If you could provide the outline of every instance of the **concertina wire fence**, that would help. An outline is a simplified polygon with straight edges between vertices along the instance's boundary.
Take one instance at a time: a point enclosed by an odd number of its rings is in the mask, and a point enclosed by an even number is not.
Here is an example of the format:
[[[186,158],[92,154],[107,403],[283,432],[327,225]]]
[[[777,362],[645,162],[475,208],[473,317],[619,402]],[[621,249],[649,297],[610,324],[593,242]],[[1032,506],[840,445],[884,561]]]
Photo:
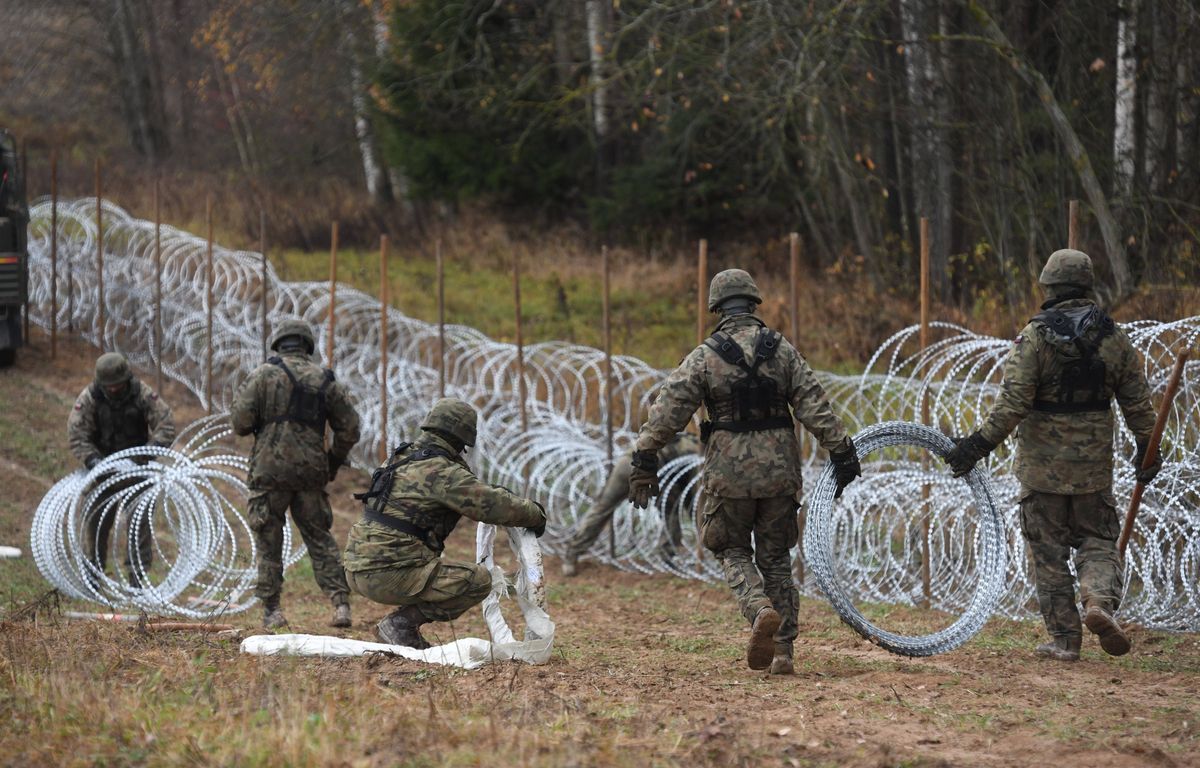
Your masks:
[[[808,434],[800,429],[810,519],[802,591],[815,596],[821,575],[840,589],[831,599],[845,619],[850,600],[910,605],[924,602],[921,572],[927,516],[933,608],[953,614],[971,610],[978,625],[992,612],[1015,618],[1036,617],[1036,599],[1017,519],[1019,484],[1011,473],[1012,438],[987,460],[991,496],[951,476],[935,456],[947,446],[916,426],[926,398],[932,424],[947,434],[965,434],[976,426],[997,393],[1009,341],[980,335],[950,323],[933,323],[939,339],[920,351],[915,326],[899,331],[881,345],[860,377],[819,374],[830,398],[853,434],[881,422],[909,422],[888,435],[875,428],[863,475],[834,505],[824,456]],[[516,347],[459,324],[445,326],[446,394],[472,402],[480,411],[479,439],[469,458],[483,477],[538,499],[552,515],[542,549],[560,553],[576,519],[586,513],[607,472],[603,351],[553,340],[524,346],[528,428],[520,429]],[[207,403],[206,242],[165,224],[161,230],[162,311],[155,323],[154,225],[105,202],[103,211],[105,323],[98,329],[95,199],[58,203],[58,328],[74,327],[91,343],[124,353],[142,371],[154,371],[155,329],[162,325],[162,371]],[[83,577],[79,536],[66,519],[91,482],[81,471],[64,479],[46,499],[59,510],[32,533],[34,554],[72,594],[114,604],[146,602],[200,616],[218,604],[235,611],[252,604],[253,544],[237,503],[244,495],[245,458],[228,452],[224,422],[215,417],[192,426],[161,461],[138,467],[140,475],[163,475],[157,486],[172,540],[155,546],[169,559],[171,547],[196,553],[175,578],[174,588],[140,598],[119,576],[94,591]],[[1188,364],[1163,440],[1165,468],[1145,495],[1127,558],[1127,593],[1121,617],[1154,628],[1197,631],[1200,618],[1200,362]],[[214,246],[213,413],[226,410],[238,385],[261,361],[261,255]],[[679,515],[679,534],[672,534],[661,509],[637,510],[625,503],[613,518],[613,533],[593,546],[591,556],[622,569],[713,581],[722,579],[717,562],[697,548],[694,509]],[[338,285],[334,371],[356,402],[364,431],[351,462],[364,471],[375,465],[380,437],[380,303],[370,294]],[[387,433],[392,444],[412,436],[438,393],[438,327],[388,307]],[[631,356],[613,356],[611,383],[614,454],[630,450],[653,387],[667,375]],[[1200,315],[1171,322],[1139,321],[1122,325],[1142,354],[1153,392],[1161,396],[1176,352],[1200,338]],[[267,264],[268,318],[301,317],[315,329],[319,356],[327,349],[329,284],[282,282]],[[30,243],[30,321],[50,328],[50,202],[42,198],[31,207]],[[674,496],[693,502],[699,457],[683,457],[661,469],[662,499]],[[1121,510],[1133,487],[1134,441],[1119,417],[1114,495]],[[294,563],[304,551],[289,543],[287,560]],[[151,502],[141,512],[157,522]]]

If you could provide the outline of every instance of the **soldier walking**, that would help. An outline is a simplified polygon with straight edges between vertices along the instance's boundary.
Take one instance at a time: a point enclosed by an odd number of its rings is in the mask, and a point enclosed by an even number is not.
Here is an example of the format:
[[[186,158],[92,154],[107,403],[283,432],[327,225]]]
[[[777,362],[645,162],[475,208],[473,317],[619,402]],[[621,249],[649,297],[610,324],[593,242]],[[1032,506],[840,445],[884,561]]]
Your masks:
[[[1040,610],[1051,639],[1034,650],[1038,656],[1065,661],[1079,660],[1083,632],[1069,562],[1072,548],[1085,613],[1082,624],[1099,637],[1101,648],[1110,655],[1123,655],[1131,649],[1129,639],[1115,618],[1123,588],[1123,565],[1116,544],[1122,526],[1112,494],[1114,419],[1111,404],[1114,396],[1137,443],[1135,469],[1139,482],[1148,483],[1160,472],[1161,461],[1144,471],[1140,469],[1156,419],[1142,362],[1127,336],[1092,299],[1094,277],[1091,259],[1084,252],[1064,249],[1052,253],[1038,279],[1047,297],[1040,310],[1016,338],[1004,368],[1001,393],[980,429],[960,440],[945,458],[957,478],[965,475],[1019,426],[1014,470],[1020,482],[1020,524],[1032,558]]]
[[[746,658],[750,669],[770,668],[772,675],[793,673],[793,643],[797,635],[798,592],[792,576],[790,551],[798,539],[797,502],[801,489],[801,460],[794,422],[802,423],[832,455],[839,494],[861,471],[855,447],[808,363],[792,345],[753,314],[763,298],[750,275],[741,269],[718,272],[710,284],[708,309],[722,316],[713,334],[687,356],[667,378],[638,437],[632,463],[628,499],[643,509],[658,492],[658,450],[683,428],[703,402],[711,420],[701,426],[704,440],[702,542],[716,557],[752,631]]]
[[[250,462],[248,522],[256,537],[258,553],[258,575],[256,595],[264,607],[263,627],[276,628],[288,623],[279,606],[283,579],[283,534],[288,508],[312,559],[315,581],[335,606],[330,626],[347,628],[351,623],[348,589],[339,558],[338,546],[331,533],[332,512],[324,486],[332,481],[360,436],[359,418],[345,389],[335,380],[333,372],[310,360],[316,346],[310,327],[301,320],[289,319],[280,323],[269,345],[277,354],[255,370],[237,393],[229,415],[236,435],[256,435]],[[325,448],[325,424],[332,428],[333,440],[328,453]]]
[[[175,438],[175,427],[170,409],[151,388],[135,378],[126,358],[118,353],[105,353],[96,360],[94,381],[80,393],[68,418],[67,429],[69,446],[73,455],[89,470],[106,457],[125,449],[148,445],[169,447]],[[110,535],[115,516],[100,499],[91,506],[93,513],[85,520],[84,543],[87,560],[97,571],[87,573],[91,580],[104,572]],[[153,549],[148,516],[142,516],[135,534],[131,532],[130,545],[125,548],[125,563],[130,584],[139,589],[147,582],[146,575],[152,563]],[[118,486],[110,489],[110,494],[123,489]]]
[[[563,575],[569,577],[576,575],[579,557],[589,550],[613,516],[618,506],[627,499],[632,463],[632,454],[626,454],[616,460],[605,484],[589,510],[577,524],[575,532],[565,545],[561,566]],[[679,492],[660,505],[665,516],[662,549],[668,559],[673,556],[681,538],[680,515],[691,507],[693,495]],[[663,466],[680,457],[701,453],[701,446],[696,436],[682,431],[673,437],[658,453],[658,465]],[[681,491],[688,480],[680,477],[674,486]]]
[[[475,443],[477,415],[473,407],[460,400],[448,398],[437,401],[421,424],[422,435],[413,444],[401,443],[386,463],[375,471],[369,491],[355,496],[364,502],[364,516],[351,528],[344,557],[347,580],[354,591],[378,603],[400,606],[377,624],[377,635],[382,642],[422,649],[430,647],[418,630],[430,621],[450,621],[484,600],[491,590],[491,574],[483,565],[442,558],[445,540],[463,517],[490,524],[527,527],[539,537],[545,532],[546,514],[540,504],[478,480],[461,454]]]

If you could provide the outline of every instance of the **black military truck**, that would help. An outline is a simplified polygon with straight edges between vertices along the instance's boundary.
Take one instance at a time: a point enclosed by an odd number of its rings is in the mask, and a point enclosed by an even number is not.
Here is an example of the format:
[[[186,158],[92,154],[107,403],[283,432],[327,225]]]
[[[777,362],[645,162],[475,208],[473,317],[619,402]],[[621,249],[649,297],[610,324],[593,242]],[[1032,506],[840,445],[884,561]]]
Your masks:
[[[23,307],[27,300],[28,284],[28,266],[27,243],[28,211],[25,195],[23,172],[18,163],[16,140],[7,131],[0,129],[0,366],[10,366],[15,361],[16,349],[23,344],[21,317]]]

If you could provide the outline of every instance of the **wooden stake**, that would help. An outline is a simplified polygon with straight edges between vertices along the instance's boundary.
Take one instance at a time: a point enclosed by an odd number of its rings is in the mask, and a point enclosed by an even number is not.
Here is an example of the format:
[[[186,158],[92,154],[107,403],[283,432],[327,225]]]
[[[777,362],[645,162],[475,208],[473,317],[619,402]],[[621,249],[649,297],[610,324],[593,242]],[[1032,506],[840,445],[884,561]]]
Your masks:
[[[212,197],[210,192],[206,197],[206,235],[207,239],[206,250],[206,326],[207,343],[206,364],[206,401],[208,413],[212,414],[214,409],[213,398],[213,297],[214,278]]]
[[[603,397],[602,407],[604,412],[606,436],[606,470],[612,472],[614,448],[613,444],[612,383],[611,317],[610,297],[611,293],[610,278],[610,263],[608,247],[604,245],[602,249],[602,339],[605,359],[604,366],[604,378],[601,389]],[[615,558],[615,528],[610,517],[609,528],[609,556]]]
[[[57,256],[57,148],[51,150],[51,176],[50,180],[51,198],[51,246],[51,319],[51,359],[55,359],[57,354],[57,316],[58,308],[57,285],[58,269]]]
[[[1069,219],[1068,248],[1073,249],[1079,249],[1079,209],[1078,200],[1073,199],[1069,201]]]
[[[161,395],[163,388],[162,361],[162,282],[160,180],[156,171],[154,182],[153,195],[153,202],[155,225],[154,265],[156,278],[155,285],[155,308],[154,312],[155,322],[154,332],[155,344],[156,383],[157,391]]]
[[[525,378],[525,366],[523,346],[523,338],[522,315],[520,287],[520,260],[519,255],[514,257],[513,272],[514,305],[515,315],[515,338],[517,361],[518,394],[521,432],[526,432],[528,427],[527,410],[527,390]]]
[[[919,341],[923,352],[929,345],[930,253],[929,223],[927,218],[921,217],[920,222],[920,329]],[[929,503],[930,487],[926,482],[922,487],[923,530],[922,545],[922,568],[921,572],[923,592],[927,609],[932,602],[931,573],[931,549],[930,540],[931,532]],[[922,397],[922,424],[928,425],[930,419],[927,391]],[[928,466],[926,457],[923,461],[924,466]]]
[[[102,190],[101,183],[101,165],[100,160],[96,158],[94,166],[96,207],[97,245],[97,259],[98,281],[97,285],[98,305],[98,322],[97,345],[104,352],[105,304],[103,254]]]
[[[28,282],[27,278],[24,282],[24,288],[22,298],[23,343],[27,346],[31,346],[29,310],[29,293]],[[28,201],[28,167],[27,144],[22,142],[20,161],[20,186],[23,198]]]
[[[331,228],[330,267],[329,288],[330,295],[329,302],[329,315],[326,354],[327,364],[331,370],[334,366],[334,342],[336,330],[336,303],[337,281],[338,231],[338,221],[332,221]]]
[[[697,345],[703,343],[706,336],[707,318],[708,258],[708,246],[706,238],[699,240],[697,280],[697,302],[696,306],[697,318]]]
[[[261,288],[261,350],[263,363],[267,360],[268,339],[269,335],[268,312],[269,287],[268,278],[268,265],[266,235],[266,223],[265,210],[260,208],[260,245],[261,274],[260,278]]]
[[[799,346],[799,313],[798,309],[799,299],[799,266],[800,244],[798,232],[791,232],[789,238],[789,253],[790,303],[791,337],[792,344]]]
[[[446,395],[445,338],[445,292],[444,263],[441,240],[439,238],[435,244],[438,333],[438,361],[439,383],[439,397],[443,399]]]
[[[379,451],[381,463],[386,462],[389,455],[388,448],[388,411],[387,398],[388,356],[388,254],[388,235],[382,235],[380,241],[380,304],[381,308],[380,327],[380,341],[381,363],[380,372],[381,432]]]
[[[1146,469],[1154,465],[1158,459],[1161,441],[1172,404],[1178,390],[1182,374],[1191,351],[1185,348],[1177,357],[1165,391],[1141,466],[1139,470]],[[1135,485],[1118,542],[1120,557],[1124,559],[1146,484],[1138,481]]]

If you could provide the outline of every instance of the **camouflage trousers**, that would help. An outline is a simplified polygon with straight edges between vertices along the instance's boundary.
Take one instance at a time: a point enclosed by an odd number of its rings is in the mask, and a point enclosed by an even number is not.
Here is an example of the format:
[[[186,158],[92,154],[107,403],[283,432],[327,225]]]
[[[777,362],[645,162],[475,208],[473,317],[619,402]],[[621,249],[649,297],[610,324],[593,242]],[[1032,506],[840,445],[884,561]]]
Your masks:
[[[93,513],[85,520],[84,535],[84,546],[87,559],[103,573],[106,566],[111,533],[117,513],[116,509],[105,509],[105,502],[113,495],[138,482],[133,480],[118,485],[92,505]],[[153,540],[151,535],[149,515],[142,515],[136,533],[126,538],[124,546],[120,548],[130,581],[136,585],[140,580],[140,574],[150,569],[153,558]]]
[[[1075,593],[1075,580],[1070,571],[1071,550],[1075,549],[1075,567],[1078,577],[1080,596],[1084,604],[1095,603],[1110,613],[1117,612],[1123,588],[1123,566],[1116,544],[1122,526],[1110,491],[1075,495],[1050,494],[1023,488],[1020,504],[1021,528],[1033,562],[1039,606],[1047,629],[1052,637],[1079,637],[1082,629]]]
[[[743,616],[751,623],[762,608],[773,606],[783,620],[775,637],[776,643],[790,646],[796,638],[799,595],[793,578],[790,550],[798,541],[797,504],[792,496],[761,499],[732,499],[705,495],[701,526],[702,541],[722,566],[726,580],[736,597]]]
[[[491,590],[491,575],[483,565],[442,559],[433,571],[423,589],[411,595],[411,568],[382,569],[362,572],[346,572],[347,581],[355,592],[375,602],[399,606],[416,606],[428,621],[449,621],[458,617],[472,607],[481,603]]]
[[[566,552],[577,557],[590,549],[603,530],[610,522],[617,508],[627,499],[631,469],[631,456],[626,454],[615,461],[613,468],[601,492],[594,500],[592,507],[577,523],[573,534],[566,544]],[[659,547],[666,556],[671,557],[677,550],[682,538],[680,515],[683,508],[690,507],[688,499],[681,499],[682,494],[675,488],[665,497],[660,498],[659,505],[666,517],[665,524]]]
[[[347,602],[349,591],[341,563],[338,545],[331,533],[332,513],[326,493],[322,490],[308,491],[255,491],[248,505],[248,524],[255,535],[258,552],[258,576],[255,594],[265,607],[278,605],[283,582],[282,548],[287,509],[291,508],[292,518],[308,550],[317,584],[336,606]]]

